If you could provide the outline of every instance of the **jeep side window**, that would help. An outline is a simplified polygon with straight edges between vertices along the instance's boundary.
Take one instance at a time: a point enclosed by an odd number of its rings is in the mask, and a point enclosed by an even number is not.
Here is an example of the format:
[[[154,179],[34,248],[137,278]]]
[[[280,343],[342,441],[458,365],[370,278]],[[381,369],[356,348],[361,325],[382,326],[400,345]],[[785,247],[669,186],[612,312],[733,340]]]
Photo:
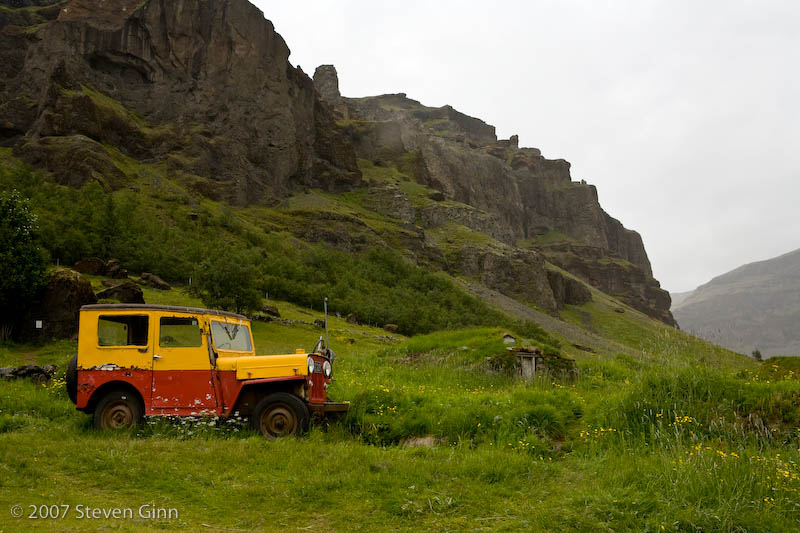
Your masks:
[[[148,339],[148,317],[140,315],[112,315],[110,316],[100,316],[98,320],[98,346],[146,346]]]
[[[197,318],[161,317],[160,323],[159,346],[169,348],[192,347],[198,347],[202,346],[202,332]]]
[[[211,329],[214,342],[215,348],[223,350],[242,351],[252,351],[249,328],[246,326],[215,321],[211,321]]]

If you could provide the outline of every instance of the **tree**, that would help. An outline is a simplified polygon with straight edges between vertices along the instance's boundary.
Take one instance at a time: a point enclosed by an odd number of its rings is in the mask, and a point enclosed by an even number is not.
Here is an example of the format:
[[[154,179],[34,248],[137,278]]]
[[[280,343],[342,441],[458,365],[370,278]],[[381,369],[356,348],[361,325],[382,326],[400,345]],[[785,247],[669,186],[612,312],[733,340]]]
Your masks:
[[[36,243],[37,219],[30,209],[28,201],[21,198],[17,190],[13,189],[10,194],[0,194],[0,342],[6,341],[10,337],[13,325],[35,297],[44,281],[45,261],[42,252]]]
[[[229,250],[217,250],[214,257],[208,258],[201,263],[195,271],[192,288],[192,292],[200,297],[206,307],[237,312],[256,309],[261,303],[261,294],[257,284],[257,271],[251,257],[246,253]]]
[[[757,361],[763,361],[762,355],[760,351],[761,350],[755,349],[752,352],[752,357]]]

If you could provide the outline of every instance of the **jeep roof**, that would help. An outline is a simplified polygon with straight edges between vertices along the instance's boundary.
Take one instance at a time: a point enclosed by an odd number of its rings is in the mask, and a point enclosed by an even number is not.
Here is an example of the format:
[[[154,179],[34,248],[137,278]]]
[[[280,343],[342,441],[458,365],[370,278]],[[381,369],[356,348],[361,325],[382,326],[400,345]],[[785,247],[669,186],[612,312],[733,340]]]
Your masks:
[[[246,316],[226,311],[200,308],[163,305],[119,303],[121,304],[95,304],[85,305],[81,307],[81,311],[100,310],[115,310],[119,311],[126,310],[156,310],[178,312],[200,314],[225,316],[245,320],[250,320]]]

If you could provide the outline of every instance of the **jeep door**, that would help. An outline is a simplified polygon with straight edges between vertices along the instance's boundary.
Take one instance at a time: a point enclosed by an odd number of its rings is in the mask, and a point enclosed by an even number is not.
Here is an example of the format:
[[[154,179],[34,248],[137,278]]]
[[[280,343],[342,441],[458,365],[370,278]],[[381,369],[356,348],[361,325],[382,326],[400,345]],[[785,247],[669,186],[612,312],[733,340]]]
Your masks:
[[[157,334],[155,338],[153,369],[152,404],[155,409],[175,409],[182,414],[216,412],[217,402],[213,379],[213,369],[210,362],[206,337],[203,333],[203,316],[180,313],[161,313],[156,316]],[[191,409],[190,413],[186,413],[185,409]]]

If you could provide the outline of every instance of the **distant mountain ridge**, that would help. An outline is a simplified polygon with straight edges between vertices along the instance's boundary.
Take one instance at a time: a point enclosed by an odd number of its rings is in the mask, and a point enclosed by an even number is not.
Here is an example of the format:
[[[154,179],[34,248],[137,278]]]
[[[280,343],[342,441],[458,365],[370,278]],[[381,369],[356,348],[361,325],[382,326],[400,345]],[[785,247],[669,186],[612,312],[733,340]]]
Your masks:
[[[800,249],[771,259],[747,264],[714,278],[683,298],[677,294],[672,311],[681,328],[685,330],[739,352],[748,354],[757,348],[764,356],[787,355],[800,355],[800,258]]]

